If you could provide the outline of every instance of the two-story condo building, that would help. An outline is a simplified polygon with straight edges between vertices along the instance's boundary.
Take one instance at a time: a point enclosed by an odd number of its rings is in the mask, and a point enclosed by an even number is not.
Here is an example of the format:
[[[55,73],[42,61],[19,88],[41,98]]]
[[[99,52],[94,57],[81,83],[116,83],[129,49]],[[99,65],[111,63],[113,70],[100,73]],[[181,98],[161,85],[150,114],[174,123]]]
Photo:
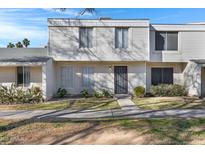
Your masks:
[[[18,49],[14,48],[10,49],[0,49],[0,84],[5,85],[9,85],[15,82],[18,86],[29,87],[33,85],[41,87],[45,98],[48,99],[54,96],[58,88],[66,88],[70,94],[79,94],[84,88],[91,92],[94,90],[99,91],[103,89],[109,90],[112,94],[131,94],[135,86],[143,86],[149,92],[151,85],[155,85],[163,83],[170,84],[179,84],[185,86],[188,91],[189,95],[205,96],[205,25],[199,24],[150,24],[148,19],[115,20],[109,19],[89,20],[67,19],[48,19],[48,48],[26,48]]]

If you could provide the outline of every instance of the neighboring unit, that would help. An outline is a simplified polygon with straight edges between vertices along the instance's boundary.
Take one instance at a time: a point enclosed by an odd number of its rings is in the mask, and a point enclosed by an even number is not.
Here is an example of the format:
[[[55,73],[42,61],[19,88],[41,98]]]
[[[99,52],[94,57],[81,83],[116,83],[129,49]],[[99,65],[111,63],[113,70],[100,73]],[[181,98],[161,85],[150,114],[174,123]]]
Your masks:
[[[205,25],[195,24],[178,24],[170,25],[150,24],[148,19],[136,20],[114,20],[110,19],[100,20],[57,19],[48,19],[49,41],[48,48],[34,49],[35,48],[19,49],[0,49],[0,83],[4,85],[9,85],[15,82],[18,86],[29,87],[33,85],[42,87],[45,99],[51,98],[55,95],[58,88],[65,88],[70,93],[77,96],[83,89],[87,89],[91,94],[93,90],[100,91],[105,89],[114,94],[131,94],[135,86],[143,86],[149,92],[151,85],[157,85],[162,83],[171,84],[179,84],[185,86],[188,91],[189,95],[205,96],[205,30]]]

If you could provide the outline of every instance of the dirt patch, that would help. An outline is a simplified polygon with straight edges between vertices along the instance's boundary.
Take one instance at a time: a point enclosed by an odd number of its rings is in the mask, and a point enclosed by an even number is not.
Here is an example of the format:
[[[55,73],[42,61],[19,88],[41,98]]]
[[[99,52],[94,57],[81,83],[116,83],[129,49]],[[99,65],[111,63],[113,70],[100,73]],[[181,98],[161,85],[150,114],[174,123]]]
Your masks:
[[[100,121],[78,122],[59,122],[47,121],[48,122],[27,121],[29,122],[0,120],[0,144],[67,144],[104,144],[115,145],[119,144],[123,145],[134,144],[205,144],[205,119],[163,119],[159,120],[153,119],[145,119],[143,120],[132,120],[110,121],[106,121],[104,122]]]

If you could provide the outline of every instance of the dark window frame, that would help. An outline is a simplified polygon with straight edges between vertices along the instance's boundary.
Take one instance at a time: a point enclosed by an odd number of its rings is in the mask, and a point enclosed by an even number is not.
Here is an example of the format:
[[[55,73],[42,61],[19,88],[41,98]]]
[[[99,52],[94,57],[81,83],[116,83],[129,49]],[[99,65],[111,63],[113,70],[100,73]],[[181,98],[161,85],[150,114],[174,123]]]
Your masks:
[[[178,33],[180,32],[176,31],[155,31],[155,50],[158,51],[163,51],[161,50],[170,51],[177,51],[178,49]],[[170,44],[172,44],[168,42],[168,39],[171,39],[171,34],[176,34],[177,37],[174,43],[177,45],[173,47],[171,46],[172,48],[169,47]],[[161,38],[158,37],[162,36],[161,37]],[[164,37],[163,35],[164,33]],[[163,43],[165,44],[162,44]]]
[[[174,74],[174,68],[172,67],[155,67],[151,68],[151,85],[167,84],[173,84]],[[169,73],[171,73],[171,77],[169,74],[169,76],[165,76]],[[166,71],[171,71],[169,72]],[[155,75],[157,76],[154,76]]]
[[[31,86],[30,85],[31,80],[30,82],[31,71],[29,66],[17,66],[16,69],[16,82],[17,86],[27,87]]]
[[[118,49],[127,49],[129,46],[129,27],[116,27],[115,30],[115,48]],[[121,30],[121,34],[122,32],[121,37],[122,38],[120,38],[122,42],[121,41],[121,45],[120,47],[119,42],[117,38],[118,34],[117,35],[117,30]],[[126,30],[127,31],[127,35],[125,36],[128,38],[125,38],[124,31],[122,30]],[[126,40],[126,43],[123,41]]]
[[[92,48],[93,46],[93,27],[80,27],[79,30],[79,48]],[[82,37],[82,31],[84,31],[84,35],[86,35],[85,38],[86,38],[86,42],[83,42]],[[89,29],[90,31],[91,29],[91,34],[88,33],[90,33]]]

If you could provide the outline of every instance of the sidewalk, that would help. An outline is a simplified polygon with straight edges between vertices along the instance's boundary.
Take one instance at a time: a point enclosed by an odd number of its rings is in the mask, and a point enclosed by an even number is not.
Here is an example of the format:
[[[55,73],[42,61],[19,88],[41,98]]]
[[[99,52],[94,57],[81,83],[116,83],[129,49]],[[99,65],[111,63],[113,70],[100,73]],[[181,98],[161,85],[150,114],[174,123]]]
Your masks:
[[[169,118],[167,117],[176,118],[205,118],[205,110],[201,109],[193,109],[173,110],[146,110],[126,109],[117,109],[113,110],[101,110],[97,111],[91,110],[85,110],[81,111],[73,110],[37,110],[33,111],[23,110],[14,110],[0,111],[0,119],[29,119],[33,118],[40,119],[50,118],[55,119],[60,119],[67,120],[65,119],[82,120],[91,120],[107,118],[115,119],[130,118]]]

